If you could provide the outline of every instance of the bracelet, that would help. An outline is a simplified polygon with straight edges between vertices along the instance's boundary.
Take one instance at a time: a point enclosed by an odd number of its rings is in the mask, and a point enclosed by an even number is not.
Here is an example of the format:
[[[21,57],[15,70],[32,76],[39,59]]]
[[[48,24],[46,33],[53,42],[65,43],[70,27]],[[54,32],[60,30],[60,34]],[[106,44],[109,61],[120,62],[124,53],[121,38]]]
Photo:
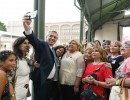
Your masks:
[[[119,86],[121,85],[122,80],[118,79],[116,81],[116,85]]]
[[[99,85],[99,81],[96,81],[95,85],[96,83],[97,87]]]
[[[14,93],[9,96],[13,97],[15,96],[15,93]]]
[[[122,80],[124,79],[117,79],[116,81],[116,85],[119,86],[121,86]]]

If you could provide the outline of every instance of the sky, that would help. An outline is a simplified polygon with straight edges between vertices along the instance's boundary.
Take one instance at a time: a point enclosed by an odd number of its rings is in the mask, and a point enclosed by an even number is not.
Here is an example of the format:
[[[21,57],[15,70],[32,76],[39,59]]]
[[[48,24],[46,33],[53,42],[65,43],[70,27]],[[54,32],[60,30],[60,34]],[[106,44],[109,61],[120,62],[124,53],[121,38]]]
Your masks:
[[[50,22],[48,23],[57,22],[62,22],[79,21],[80,19],[80,10],[74,6],[74,0],[45,0],[45,5],[46,3],[45,10],[45,22]],[[6,24],[9,22],[7,21],[15,21],[22,20],[23,15],[27,12],[31,12],[33,11],[34,1],[35,0],[0,0],[0,21]]]

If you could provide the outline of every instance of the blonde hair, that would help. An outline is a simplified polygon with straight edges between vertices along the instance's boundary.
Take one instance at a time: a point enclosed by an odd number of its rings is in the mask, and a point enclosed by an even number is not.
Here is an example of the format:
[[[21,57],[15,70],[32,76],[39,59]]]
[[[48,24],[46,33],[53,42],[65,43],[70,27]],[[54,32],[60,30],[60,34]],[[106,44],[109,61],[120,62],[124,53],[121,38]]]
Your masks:
[[[76,43],[78,50],[78,51],[82,52],[83,50],[82,51],[82,46],[79,42],[75,40],[72,40],[68,43],[75,42]]]
[[[101,47],[94,47],[95,50],[96,48],[99,52],[101,56],[101,61],[106,62],[107,62],[108,58],[107,60],[107,51]]]
[[[120,41],[115,41],[111,43],[119,47],[119,51],[118,54],[120,54],[120,47],[122,47],[122,45]]]
[[[111,43],[114,44],[118,46],[120,48],[122,45],[120,41],[115,41]]]
[[[85,49],[85,51],[89,50],[92,54],[93,50],[93,48],[89,47]]]
[[[92,49],[94,48],[89,47],[87,48],[86,48],[84,52],[88,50],[91,54],[94,50]],[[92,56],[89,60],[86,61],[88,62],[92,62],[93,60]]]

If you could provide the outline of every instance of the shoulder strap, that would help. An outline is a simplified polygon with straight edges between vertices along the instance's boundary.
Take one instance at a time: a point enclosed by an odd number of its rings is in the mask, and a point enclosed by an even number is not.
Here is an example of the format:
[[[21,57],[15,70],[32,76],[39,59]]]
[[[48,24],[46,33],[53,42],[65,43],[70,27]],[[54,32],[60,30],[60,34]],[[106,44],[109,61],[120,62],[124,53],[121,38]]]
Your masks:
[[[121,83],[121,87],[120,91],[121,95],[123,92],[123,88],[125,83],[125,79],[124,77]]]
[[[104,67],[102,66],[106,63],[103,64],[98,68],[94,71],[95,73],[100,70],[101,67]]]

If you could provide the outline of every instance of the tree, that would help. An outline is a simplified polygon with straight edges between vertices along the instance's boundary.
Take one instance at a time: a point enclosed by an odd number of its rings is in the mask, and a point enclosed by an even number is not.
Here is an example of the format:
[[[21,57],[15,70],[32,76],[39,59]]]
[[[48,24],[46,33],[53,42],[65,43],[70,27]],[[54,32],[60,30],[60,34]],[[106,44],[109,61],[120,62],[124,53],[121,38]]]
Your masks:
[[[3,31],[7,31],[6,25],[4,23],[0,22],[0,30]]]

